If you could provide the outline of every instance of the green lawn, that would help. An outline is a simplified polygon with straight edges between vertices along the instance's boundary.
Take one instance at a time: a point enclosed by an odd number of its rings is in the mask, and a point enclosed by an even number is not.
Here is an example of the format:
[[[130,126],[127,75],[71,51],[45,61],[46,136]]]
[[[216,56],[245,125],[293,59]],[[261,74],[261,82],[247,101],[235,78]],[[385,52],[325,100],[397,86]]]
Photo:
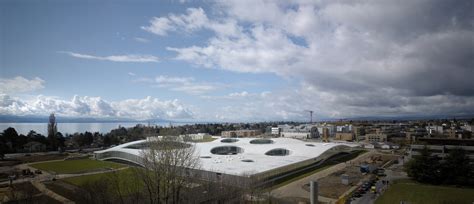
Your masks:
[[[474,188],[460,188],[444,186],[440,186],[421,184],[408,180],[401,180],[391,186],[383,195],[376,200],[375,204],[397,204],[401,201],[406,201],[411,204],[440,204],[449,203],[464,204],[462,203],[470,204],[474,203]]]
[[[123,195],[127,195],[138,192],[142,191],[143,187],[143,184],[141,180],[137,178],[135,174],[133,168],[135,167],[131,167],[126,169],[113,172],[95,174],[75,177],[65,178],[67,179],[62,179],[63,181],[77,186],[81,188],[87,188],[88,184],[92,184],[96,182],[108,184],[112,193],[118,193],[112,189],[120,188]]]
[[[132,182],[133,175],[133,171],[130,167],[126,169],[117,171],[113,173],[112,172],[96,174],[82,176],[74,177],[63,179],[63,181],[67,182],[80,187],[89,182],[94,182],[103,179],[115,179],[113,174],[116,174],[117,178],[125,183],[130,182]]]
[[[60,174],[66,174],[81,173],[95,171],[102,169],[109,168],[119,168],[125,166],[117,163],[88,159],[81,159],[79,160],[71,160],[59,161],[47,162],[32,164],[32,167],[46,171],[53,172]]]

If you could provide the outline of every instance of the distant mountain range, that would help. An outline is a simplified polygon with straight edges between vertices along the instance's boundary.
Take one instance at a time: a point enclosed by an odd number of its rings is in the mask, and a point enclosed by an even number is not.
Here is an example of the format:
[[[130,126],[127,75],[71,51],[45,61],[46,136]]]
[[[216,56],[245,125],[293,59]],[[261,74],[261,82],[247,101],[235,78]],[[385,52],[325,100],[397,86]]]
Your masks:
[[[184,121],[181,120],[177,121],[173,120],[157,119],[139,120],[127,118],[101,118],[79,117],[66,117],[56,116],[56,121],[59,123],[111,123],[120,122],[159,123],[220,123],[216,121],[194,121],[196,120]],[[440,119],[470,119],[474,118],[474,114],[468,114],[464,115],[442,115],[420,116],[371,116],[361,117],[339,118],[319,118],[315,119],[315,122],[322,121],[347,121],[351,120],[356,121],[387,121],[396,120],[400,121],[407,120],[417,120]],[[23,116],[0,115],[0,123],[47,123],[49,119],[49,116],[31,116],[33,115]],[[304,119],[302,120],[295,120],[294,122],[310,122]],[[246,121],[249,122],[256,122],[254,121]],[[235,123],[239,123],[237,120]],[[244,120],[239,122],[245,122]],[[287,121],[292,122],[294,121]]]
[[[56,116],[56,121],[59,123],[104,123],[127,122],[144,122],[157,123],[176,122],[174,121],[161,119],[139,120],[127,118],[91,118],[87,117],[83,118],[79,117],[66,117]],[[4,115],[0,115],[0,123],[47,123],[49,120],[49,116],[18,116]]]

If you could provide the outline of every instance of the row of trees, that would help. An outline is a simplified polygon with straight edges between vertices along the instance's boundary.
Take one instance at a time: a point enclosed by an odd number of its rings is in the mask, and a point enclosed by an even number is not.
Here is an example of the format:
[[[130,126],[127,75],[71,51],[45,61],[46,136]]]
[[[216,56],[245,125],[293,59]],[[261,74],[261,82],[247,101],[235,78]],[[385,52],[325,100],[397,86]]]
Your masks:
[[[452,149],[447,156],[442,160],[438,157],[430,153],[429,149],[425,147],[421,152],[421,155],[415,157],[406,164],[406,169],[409,177],[413,178],[415,180],[423,183],[438,184],[465,185],[471,186],[474,185],[474,165],[470,163],[470,160],[465,150],[461,149]]]
[[[28,143],[33,142],[37,142],[41,144],[45,145],[47,150],[57,150],[57,147],[63,147],[64,145],[65,139],[62,134],[58,131],[53,137],[55,138],[48,138],[32,130],[26,135],[16,133],[18,132],[14,128],[10,127],[3,131],[0,135],[0,152],[5,153],[10,153],[23,152],[24,146]]]
[[[9,153],[26,152],[24,145],[32,141],[40,143],[46,146],[46,150],[52,151],[63,150],[68,148],[107,147],[146,138],[148,136],[155,136],[159,135],[170,136],[176,136],[184,134],[205,133],[213,135],[218,135],[223,131],[243,129],[256,129],[265,132],[266,127],[281,124],[284,122],[241,123],[233,124],[228,123],[218,124],[220,123],[208,124],[189,124],[185,125],[164,127],[158,126],[148,126],[139,124],[131,128],[120,127],[112,130],[108,133],[104,134],[96,132],[95,133],[89,132],[69,134],[64,135],[58,131],[54,115],[51,115],[48,125],[48,135],[44,136],[32,130],[26,135],[18,134],[14,128],[10,127],[4,130],[0,135],[0,153]]]

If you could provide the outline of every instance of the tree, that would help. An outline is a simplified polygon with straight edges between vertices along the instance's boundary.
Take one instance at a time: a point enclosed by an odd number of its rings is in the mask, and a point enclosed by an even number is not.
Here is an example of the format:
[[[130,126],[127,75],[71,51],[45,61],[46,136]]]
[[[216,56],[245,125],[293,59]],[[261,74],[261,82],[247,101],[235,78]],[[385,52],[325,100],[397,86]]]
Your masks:
[[[415,157],[406,164],[406,168],[408,176],[420,182],[437,184],[441,182],[441,170],[440,165],[439,158],[431,155],[428,148],[426,147],[421,151],[421,155]]]
[[[445,163],[442,164],[442,170],[444,182],[448,184],[452,184],[469,185],[472,180],[473,175],[472,173],[474,169],[472,165],[470,164],[470,160],[465,150],[461,149],[452,149],[446,157],[445,159]]]
[[[157,203],[181,203],[183,198],[181,195],[186,185],[187,184],[192,182],[192,176],[189,170],[199,168],[199,158],[194,154],[195,150],[193,145],[177,141],[175,137],[166,137],[160,140],[147,141],[148,148],[142,151],[142,163],[145,168],[136,168],[135,171],[136,176],[144,183],[146,193],[150,204]]]
[[[3,137],[5,137],[7,141],[8,140],[12,142],[18,137],[18,134],[16,130],[12,127],[9,127],[3,131]]]
[[[49,118],[48,129],[48,140],[50,145],[50,149],[54,151],[55,150],[57,150],[59,145],[58,146],[58,141],[56,136],[57,132],[57,124],[55,118],[54,113],[52,113]]]

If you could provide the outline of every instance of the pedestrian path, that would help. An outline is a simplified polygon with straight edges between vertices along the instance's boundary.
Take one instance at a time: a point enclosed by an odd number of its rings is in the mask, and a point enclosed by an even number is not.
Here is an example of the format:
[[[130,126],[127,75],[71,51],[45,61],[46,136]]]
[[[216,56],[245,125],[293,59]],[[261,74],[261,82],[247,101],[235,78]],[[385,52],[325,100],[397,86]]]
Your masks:
[[[62,203],[68,204],[72,204],[76,203],[72,201],[52,191],[47,188],[44,184],[37,180],[30,180],[31,184],[34,186],[41,192],[45,195],[46,195]]]

